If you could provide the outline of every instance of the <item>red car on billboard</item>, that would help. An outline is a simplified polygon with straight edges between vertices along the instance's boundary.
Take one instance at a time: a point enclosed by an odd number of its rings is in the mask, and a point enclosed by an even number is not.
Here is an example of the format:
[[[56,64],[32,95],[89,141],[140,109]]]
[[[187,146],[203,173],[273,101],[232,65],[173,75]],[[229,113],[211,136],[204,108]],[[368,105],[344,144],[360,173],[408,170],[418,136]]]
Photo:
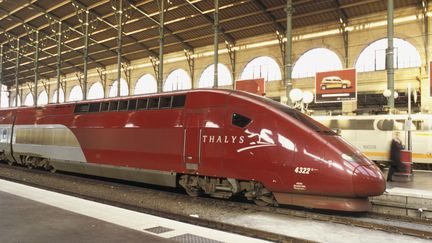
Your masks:
[[[315,81],[316,103],[337,102],[345,101],[350,100],[356,100],[356,69],[347,69],[345,70],[341,70],[322,72],[317,72]]]

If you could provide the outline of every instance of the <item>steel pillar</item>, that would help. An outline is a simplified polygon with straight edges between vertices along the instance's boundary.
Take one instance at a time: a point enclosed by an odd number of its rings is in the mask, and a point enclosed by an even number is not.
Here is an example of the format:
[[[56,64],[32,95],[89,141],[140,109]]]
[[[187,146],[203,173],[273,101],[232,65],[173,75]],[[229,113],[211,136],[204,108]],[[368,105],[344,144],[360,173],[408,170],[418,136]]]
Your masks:
[[[236,63],[236,52],[234,47],[234,43],[232,43],[226,42],[226,45],[230,59],[230,60],[232,71],[231,73],[233,82],[233,89],[237,88],[236,87],[235,85]]]
[[[387,80],[387,86],[391,93],[389,98],[388,101],[388,105],[391,111],[392,110],[394,109],[394,49],[393,44],[394,28],[393,24],[394,18],[394,5],[393,0],[388,0],[387,13],[387,29],[388,47],[386,51],[386,58]]]
[[[118,28],[117,45],[118,43],[117,50],[117,82],[118,80],[117,87],[117,97],[120,97],[121,79],[121,72],[122,64],[121,66],[122,50],[122,40],[123,20],[123,0],[118,0],[118,6],[117,10],[118,18]]]
[[[422,11],[423,11],[424,32],[424,39],[425,57],[425,62],[426,70],[428,70],[429,62],[429,18],[427,14],[428,10],[428,1],[422,1],[423,7]]]
[[[194,55],[194,51],[192,50],[186,50],[185,48],[184,52],[186,57],[186,59],[188,63],[189,69],[191,76],[191,86],[193,90],[194,86],[194,73],[195,65],[194,67],[195,61],[195,60],[193,56]]]
[[[286,89],[287,105],[291,106],[293,105],[291,99],[289,98],[289,94],[292,89],[292,58],[291,60],[292,52],[292,17],[293,11],[292,0],[288,0],[286,8],[287,18],[286,26],[287,26],[286,32],[286,36],[285,57],[285,83]]]
[[[38,94],[38,89],[39,71],[39,31],[36,31],[35,34],[35,42],[34,40],[35,48],[35,57],[34,64],[35,68],[34,73],[34,98],[34,106],[37,106]]]
[[[214,79],[213,88],[217,88],[218,86],[218,45],[219,25],[219,0],[214,0],[215,9],[214,14]]]
[[[1,101],[2,103],[3,87],[2,89],[3,83],[3,57],[4,51],[3,46],[4,45],[0,44],[0,109],[2,104]]]
[[[61,66],[61,61],[62,61],[61,57],[61,53],[62,49],[61,50],[62,34],[62,23],[60,22],[58,22],[57,44],[57,102],[55,103],[60,103],[60,90],[61,74],[61,70],[60,72]]]
[[[18,107],[18,99],[19,89],[18,85],[19,77],[19,71],[20,51],[20,39],[17,39],[16,42],[16,60],[15,77],[15,85],[16,89],[15,96],[15,107]]]
[[[157,92],[162,92],[163,90],[163,69],[164,63],[163,65],[164,57],[164,24],[165,0],[160,0],[159,13],[160,20],[159,23],[159,60],[158,73],[157,88]]]
[[[83,59],[84,63],[83,64],[83,73],[84,77],[83,84],[83,100],[87,100],[87,94],[88,74],[88,55],[89,35],[89,11],[87,10],[85,10],[85,20],[83,24],[84,26],[84,42]]]

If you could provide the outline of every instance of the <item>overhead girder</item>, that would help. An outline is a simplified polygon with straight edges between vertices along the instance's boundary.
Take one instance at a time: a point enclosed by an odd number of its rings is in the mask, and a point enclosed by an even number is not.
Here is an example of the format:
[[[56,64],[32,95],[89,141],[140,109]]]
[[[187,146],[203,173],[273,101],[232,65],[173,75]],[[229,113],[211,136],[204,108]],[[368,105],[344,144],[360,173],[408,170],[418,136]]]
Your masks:
[[[76,4],[82,8],[87,9],[88,12],[89,10],[89,13],[95,16],[96,16],[96,18],[104,23],[114,30],[118,31],[118,26],[116,26],[107,21],[89,8],[90,7],[86,6],[75,0],[71,0],[71,2]],[[146,46],[141,43],[137,42],[139,41],[133,37],[129,36],[125,33],[122,30],[122,35],[126,36],[131,39],[134,43],[134,44],[138,44],[150,53],[150,54],[155,55],[157,54],[152,51]],[[130,62],[130,60],[128,60],[125,58],[124,58],[126,62]],[[123,0],[125,1],[127,0]]]
[[[163,29],[164,27],[164,32],[167,33],[171,35],[178,41],[182,44],[184,50],[192,50],[194,49],[190,44],[186,42],[181,38],[178,35],[174,34],[172,30],[166,26],[164,24]],[[130,4],[133,9],[134,9],[149,19],[155,23],[155,24],[159,25],[161,24],[157,21],[151,16],[144,11],[132,4]]]
[[[262,13],[263,13],[270,19],[275,30],[276,31],[282,34],[283,32],[284,34],[285,30],[281,24],[277,22],[276,18],[272,15],[270,11],[268,11],[266,6],[260,1],[262,0],[255,0],[256,5],[261,9]]]
[[[205,13],[191,2],[188,0],[186,0],[190,5],[200,13],[201,13],[204,18],[211,24],[213,25],[214,21],[214,18],[211,17]],[[231,43],[235,43],[235,40],[231,35],[227,34],[223,27],[219,27],[219,30],[222,35],[226,41]]]
[[[37,5],[36,4],[32,4],[32,7],[36,10],[43,13],[47,16],[53,19],[58,22],[62,22],[65,26],[66,27],[72,31],[83,37],[84,33],[76,29],[76,27],[71,26],[67,23],[64,21],[69,18],[62,17],[64,18],[60,18],[56,16],[55,16],[49,12],[46,11]],[[92,38],[89,38],[91,41],[99,45],[105,49],[111,51],[108,46],[102,44],[98,41]],[[128,62],[130,61],[128,59],[123,57],[124,60]],[[47,27],[48,26],[44,26],[43,28]],[[76,16],[74,13],[73,16]],[[116,54],[114,51],[113,54]],[[71,2],[67,2],[68,4]]]
[[[31,29],[36,31],[37,29],[37,28],[27,23],[23,23],[25,22],[19,18],[14,16],[9,16],[16,21],[21,23],[21,26],[25,26],[24,25]],[[41,33],[42,33],[49,38],[49,35],[44,32],[40,30],[37,30]],[[4,9],[0,8],[0,13],[4,13],[8,11],[5,11]],[[75,49],[69,46],[65,44],[64,46],[65,46],[73,50]],[[83,54],[82,53],[76,50],[74,51],[76,51],[81,54]],[[69,65],[74,66],[73,64],[69,64],[68,62]],[[7,32],[9,31],[5,31],[3,32]]]

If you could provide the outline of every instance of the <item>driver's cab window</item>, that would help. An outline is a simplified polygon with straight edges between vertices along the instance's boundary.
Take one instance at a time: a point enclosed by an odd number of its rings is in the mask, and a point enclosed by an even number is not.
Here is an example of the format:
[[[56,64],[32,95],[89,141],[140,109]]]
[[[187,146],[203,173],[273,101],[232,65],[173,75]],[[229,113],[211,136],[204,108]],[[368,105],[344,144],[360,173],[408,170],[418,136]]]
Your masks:
[[[232,124],[235,126],[243,128],[250,124],[252,120],[249,118],[245,116],[241,115],[237,113],[233,113],[232,118]]]

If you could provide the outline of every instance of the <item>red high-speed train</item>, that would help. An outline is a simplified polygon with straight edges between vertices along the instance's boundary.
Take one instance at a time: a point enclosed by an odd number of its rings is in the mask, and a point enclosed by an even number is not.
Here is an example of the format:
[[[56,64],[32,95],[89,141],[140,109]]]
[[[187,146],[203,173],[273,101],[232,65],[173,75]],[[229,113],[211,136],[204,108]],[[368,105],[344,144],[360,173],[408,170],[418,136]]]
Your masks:
[[[367,211],[371,207],[367,197],[383,194],[386,185],[382,172],[373,163],[331,130],[298,111],[265,98],[238,91],[198,89],[194,90],[133,97],[127,97],[59,104],[52,104],[40,107],[28,107],[4,109],[0,111],[0,149],[3,160],[28,166],[87,174],[173,187],[183,187],[189,195],[197,196],[203,193],[217,198],[226,198],[242,193],[247,198],[261,205],[289,204],[306,207],[348,211]]]

